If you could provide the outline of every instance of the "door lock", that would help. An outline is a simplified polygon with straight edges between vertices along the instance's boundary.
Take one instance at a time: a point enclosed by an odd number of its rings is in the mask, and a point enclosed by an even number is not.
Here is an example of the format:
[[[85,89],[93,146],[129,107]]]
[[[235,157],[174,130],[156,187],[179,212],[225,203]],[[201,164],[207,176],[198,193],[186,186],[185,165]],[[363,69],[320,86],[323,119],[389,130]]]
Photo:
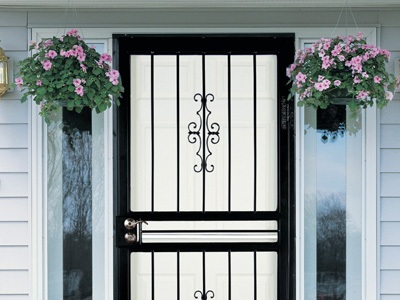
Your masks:
[[[136,243],[136,235],[133,233],[130,232],[126,233],[124,237],[126,242],[130,244],[134,243],[135,241]]]
[[[127,230],[134,230],[132,229],[136,228],[137,223],[138,224],[143,223],[147,225],[149,224],[147,222],[143,220],[139,220],[137,221],[132,218],[128,218],[124,221],[124,225]]]

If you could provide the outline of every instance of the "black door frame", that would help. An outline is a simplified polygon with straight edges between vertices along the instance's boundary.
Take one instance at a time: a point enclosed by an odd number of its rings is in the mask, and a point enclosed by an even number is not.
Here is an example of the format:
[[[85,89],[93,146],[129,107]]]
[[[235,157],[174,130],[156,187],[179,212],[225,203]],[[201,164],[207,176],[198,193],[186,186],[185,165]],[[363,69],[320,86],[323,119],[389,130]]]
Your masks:
[[[223,52],[234,54],[275,54],[278,59],[278,119],[278,142],[280,146],[278,153],[278,189],[279,205],[277,213],[280,219],[278,223],[279,232],[278,265],[278,300],[284,300],[295,299],[295,187],[295,178],[294,157],[295,153],[294,116],[294,103],[287,101],[288,92],[286,72],[286,67],[292,62],[294,54],[294,34],[286,34],[191,34],[117,35],[113,35],[114,65],[120,71],[125,89],[120,107],[114,109],[113,115],[114,119],[113,129],[114,175],[114,214],[115,218],[114,229],[114,244],[120,244],[121,237],[117,233],[124,229],[119,216],[126,216],[130,214],[129,204],[130,194],[130,83],[130,55],[135,54],[147,54],[151,53],[164,54],[210,54]],[[114,299],[123,300],[130,300],[130,251],[128,247],[115,247],[114,258]]]

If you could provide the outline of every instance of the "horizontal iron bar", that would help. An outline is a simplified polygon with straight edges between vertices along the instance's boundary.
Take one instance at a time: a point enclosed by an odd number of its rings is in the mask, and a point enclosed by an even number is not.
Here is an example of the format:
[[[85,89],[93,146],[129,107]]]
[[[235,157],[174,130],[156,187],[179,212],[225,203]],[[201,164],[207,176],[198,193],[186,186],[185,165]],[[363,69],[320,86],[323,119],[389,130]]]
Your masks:
[[[149,243],[145,244],[123,245],[117,245],[122,248],[127,248],[131,252],[178,252],[176,251],[185,252],[203,252],[201,251],[210,252],[252,252],[256,251],[269,252],[275,252],[279,251],[279,243],[240,243],[236,244],[232,243],[203,243],[199,244],[191,243]]]
[[[127,215],[118,216],[117,219],[121,219],[132,218],[136,220],[155,221],[278,221],[282,217],[280,213],[275,211],[264,211],[260,212],[246,211],[224,212],[219,211],[205,212],[197,211],[199,212],[132,212],[125,214]]]
[[[142,230],[142,233],[276,233],[279,231],[277,230]]]

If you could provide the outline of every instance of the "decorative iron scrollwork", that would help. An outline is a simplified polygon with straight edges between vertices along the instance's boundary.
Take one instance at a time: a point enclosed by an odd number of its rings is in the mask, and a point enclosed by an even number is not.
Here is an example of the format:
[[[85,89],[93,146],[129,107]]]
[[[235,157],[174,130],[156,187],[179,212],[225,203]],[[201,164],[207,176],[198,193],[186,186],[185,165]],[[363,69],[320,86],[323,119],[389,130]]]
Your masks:
[[[207,101],[211,102],[214,101],[214,95],[208,93],[204,98],[200,93],[194,94],[194,101],[199,102],[200,100],[201,104],[200,109],[196,113],[199,118],[199,123],[193,122],[188,123],[188,141],[193,144],[199,142],[199,146],[196,155],[200,158],[201,164],[195,164],[193,168],[195,172],[199,173],[204,170],[211,173],[214,169],[214,165],[208,166],[208,159],[212,154],[209,147],[210,143],[217,144],[220,140],[219,132],[220,128],[219,124],[215,122],[209,124],[209,119],[211,112],[207,106]]]
[[[201,298],[200,299],[203,300],[207,300],[208,298],[208,294],[211,294],[210,299],[214,298],[215,295],[213,291],[212,290],[208,290],[208,291],[204,293],[199,290],[197,290],[194,294],[195,299],[199,299],[199,297],[200,296]]]

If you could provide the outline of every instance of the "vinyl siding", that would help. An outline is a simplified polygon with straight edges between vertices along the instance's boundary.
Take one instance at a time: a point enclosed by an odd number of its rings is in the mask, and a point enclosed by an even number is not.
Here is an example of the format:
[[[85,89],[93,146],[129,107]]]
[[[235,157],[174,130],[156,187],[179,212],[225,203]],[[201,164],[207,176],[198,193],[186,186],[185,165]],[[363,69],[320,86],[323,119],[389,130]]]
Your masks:
[[[23,104],[19,101],[20,93],[16,91],[12,93],[6,93],[0,100],[0,300],[28,300],[30,287],[30,251],[29,174],[29,153],[28,120],[28,103]],[[16,62],[27,55],[27,42],[26,13],[14,12],[0,12],[0,45],[14,62],[14,72],[16,66]]]
[[[380,140],[380,196],[379,203],[380,213],[379,217],[380,233],[380,288],[381,300],[393,300],[400,299],[400,264],[398,258],[400,254],[400,159],[400,121],[399,117],[400,111],[400,106],[399,95],[396,93],[395,98],[388,106],[381,111]],[[399,51],[400,47],[400,42],[394,43],[392,42],[399,39],[400,35],[396,34],[398,38],[393,37],[393,28],[387,28],[383,34],[388,37],[392,35],[392,39],[387,45],[392,51],[393,57],[398,57],[395,50]],[[396,31],[400,30],[397,26]]]

